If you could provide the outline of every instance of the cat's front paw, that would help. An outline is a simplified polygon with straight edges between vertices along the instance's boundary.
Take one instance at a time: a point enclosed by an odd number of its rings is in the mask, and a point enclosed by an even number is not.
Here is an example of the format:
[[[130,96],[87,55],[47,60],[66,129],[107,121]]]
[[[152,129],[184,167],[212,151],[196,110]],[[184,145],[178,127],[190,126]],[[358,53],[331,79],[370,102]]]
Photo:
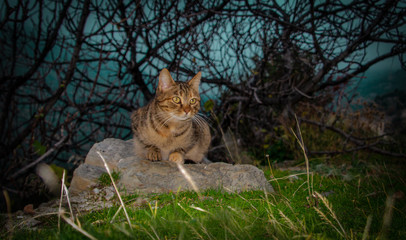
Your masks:
[[[146,156],[148,160],[153,161],[161,161],[162,159],[161,153],[159,149],[155,148],[149,148],[147,154],[147,156]]]
[[[184,162],[184,158],[182,154],[178,152],[174,152],[170,154],[169,157],[169,161],[181,164],[185,163]]]

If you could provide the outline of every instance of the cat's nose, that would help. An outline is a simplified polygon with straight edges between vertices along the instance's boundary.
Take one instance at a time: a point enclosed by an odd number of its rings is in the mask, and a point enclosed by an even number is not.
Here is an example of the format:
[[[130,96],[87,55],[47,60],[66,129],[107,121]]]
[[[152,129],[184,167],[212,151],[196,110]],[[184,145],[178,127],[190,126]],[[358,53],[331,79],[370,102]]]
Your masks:
[[[190,108],[185,108],[183,109],[186,114],[190,112]]]

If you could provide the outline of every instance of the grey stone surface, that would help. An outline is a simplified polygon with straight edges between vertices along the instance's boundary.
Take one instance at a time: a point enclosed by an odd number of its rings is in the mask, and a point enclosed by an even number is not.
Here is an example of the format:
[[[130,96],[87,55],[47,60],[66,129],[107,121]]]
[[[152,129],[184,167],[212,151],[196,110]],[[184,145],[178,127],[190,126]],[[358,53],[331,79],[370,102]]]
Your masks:
[[[89,152],[84,163],[75,170],[70,188],[70,194],[78,194],[84,191],[89,191],[97,185],[97,180],[102,173],[106,172],[102,161],[96,151],[100,152],[106,160],[111,170],[119,171],[121,176],[117,184],[121,189],[125,189],[126,193],[157,193],[182,190],[193,190],[191,181],[187,178],[192,179],[199,190],[211,188],[222,188],[232,191],[257,190],[263,190],[270,193],[274,191],[261,170],[251,165],[234,165],[223,163],[197,164],[185,164],[181,166],[186,171],[186,175],[175,163],[165,161],[157,162],[153,162],[146,160],[138,159],[134,156],[133,149],[133,144],[131,140],[127,141],[116,139],[105,139],[104,141],[95,144]]]
[[[125,141],[118,139],[108,138],[103,141],[93,145],[85,159],[85,164],[104,167],[103,163],[99,156],[96,152],[99,151],[105,158],[110,169],[116,168],[118,163],[120,160],[134,155],[134,149],[132,140]]]
[[[79,193],[83,191],[89,190],[89,189],[97,184],[98,179],[100,175],[106,172],[107,172],[105,168],[100,166],[90,165],[85,163],[81,165],[76,169],[74,173],[74,177],[72,179],[70,187],[70,192],[74,194]]]

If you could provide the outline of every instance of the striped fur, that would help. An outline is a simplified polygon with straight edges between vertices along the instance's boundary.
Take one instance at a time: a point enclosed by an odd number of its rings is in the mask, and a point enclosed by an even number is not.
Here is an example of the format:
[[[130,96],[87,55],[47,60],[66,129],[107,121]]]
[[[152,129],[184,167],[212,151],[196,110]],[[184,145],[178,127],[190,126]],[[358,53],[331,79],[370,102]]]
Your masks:
[[[167,69],[163,69],[160,74],[158,86],[155,98],[147,105],[139,109],[132,113],[131,117],[134,136],[135,151],[136,155],[143,159],[147,159],[153,161],[167,160],[179,163],[184,163],[185,159],[191,160],[197,163],[201,162],[209,147],[211,138],[209,128],[203,118],[198,115],[200,107],[199,85],[201,76],[200,72],[192,79],[187,82],[175,82]]]

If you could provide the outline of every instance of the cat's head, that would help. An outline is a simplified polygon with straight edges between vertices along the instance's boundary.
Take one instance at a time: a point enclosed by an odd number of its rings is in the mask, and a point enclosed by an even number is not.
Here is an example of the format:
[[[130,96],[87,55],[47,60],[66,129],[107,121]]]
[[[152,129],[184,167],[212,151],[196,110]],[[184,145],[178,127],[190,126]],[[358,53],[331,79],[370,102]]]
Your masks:
[[[158,105],[162,110],[170,115],[174,118],[178,120],[188,120],[194,117],[198,112],[200,108],[200,103],[199,86],[201,77],[201,73],[199,72],[190,80],[186,82],[175,82],[167,69],[163,69],[160,73],[158,87],[156,93],[156,100]]]

